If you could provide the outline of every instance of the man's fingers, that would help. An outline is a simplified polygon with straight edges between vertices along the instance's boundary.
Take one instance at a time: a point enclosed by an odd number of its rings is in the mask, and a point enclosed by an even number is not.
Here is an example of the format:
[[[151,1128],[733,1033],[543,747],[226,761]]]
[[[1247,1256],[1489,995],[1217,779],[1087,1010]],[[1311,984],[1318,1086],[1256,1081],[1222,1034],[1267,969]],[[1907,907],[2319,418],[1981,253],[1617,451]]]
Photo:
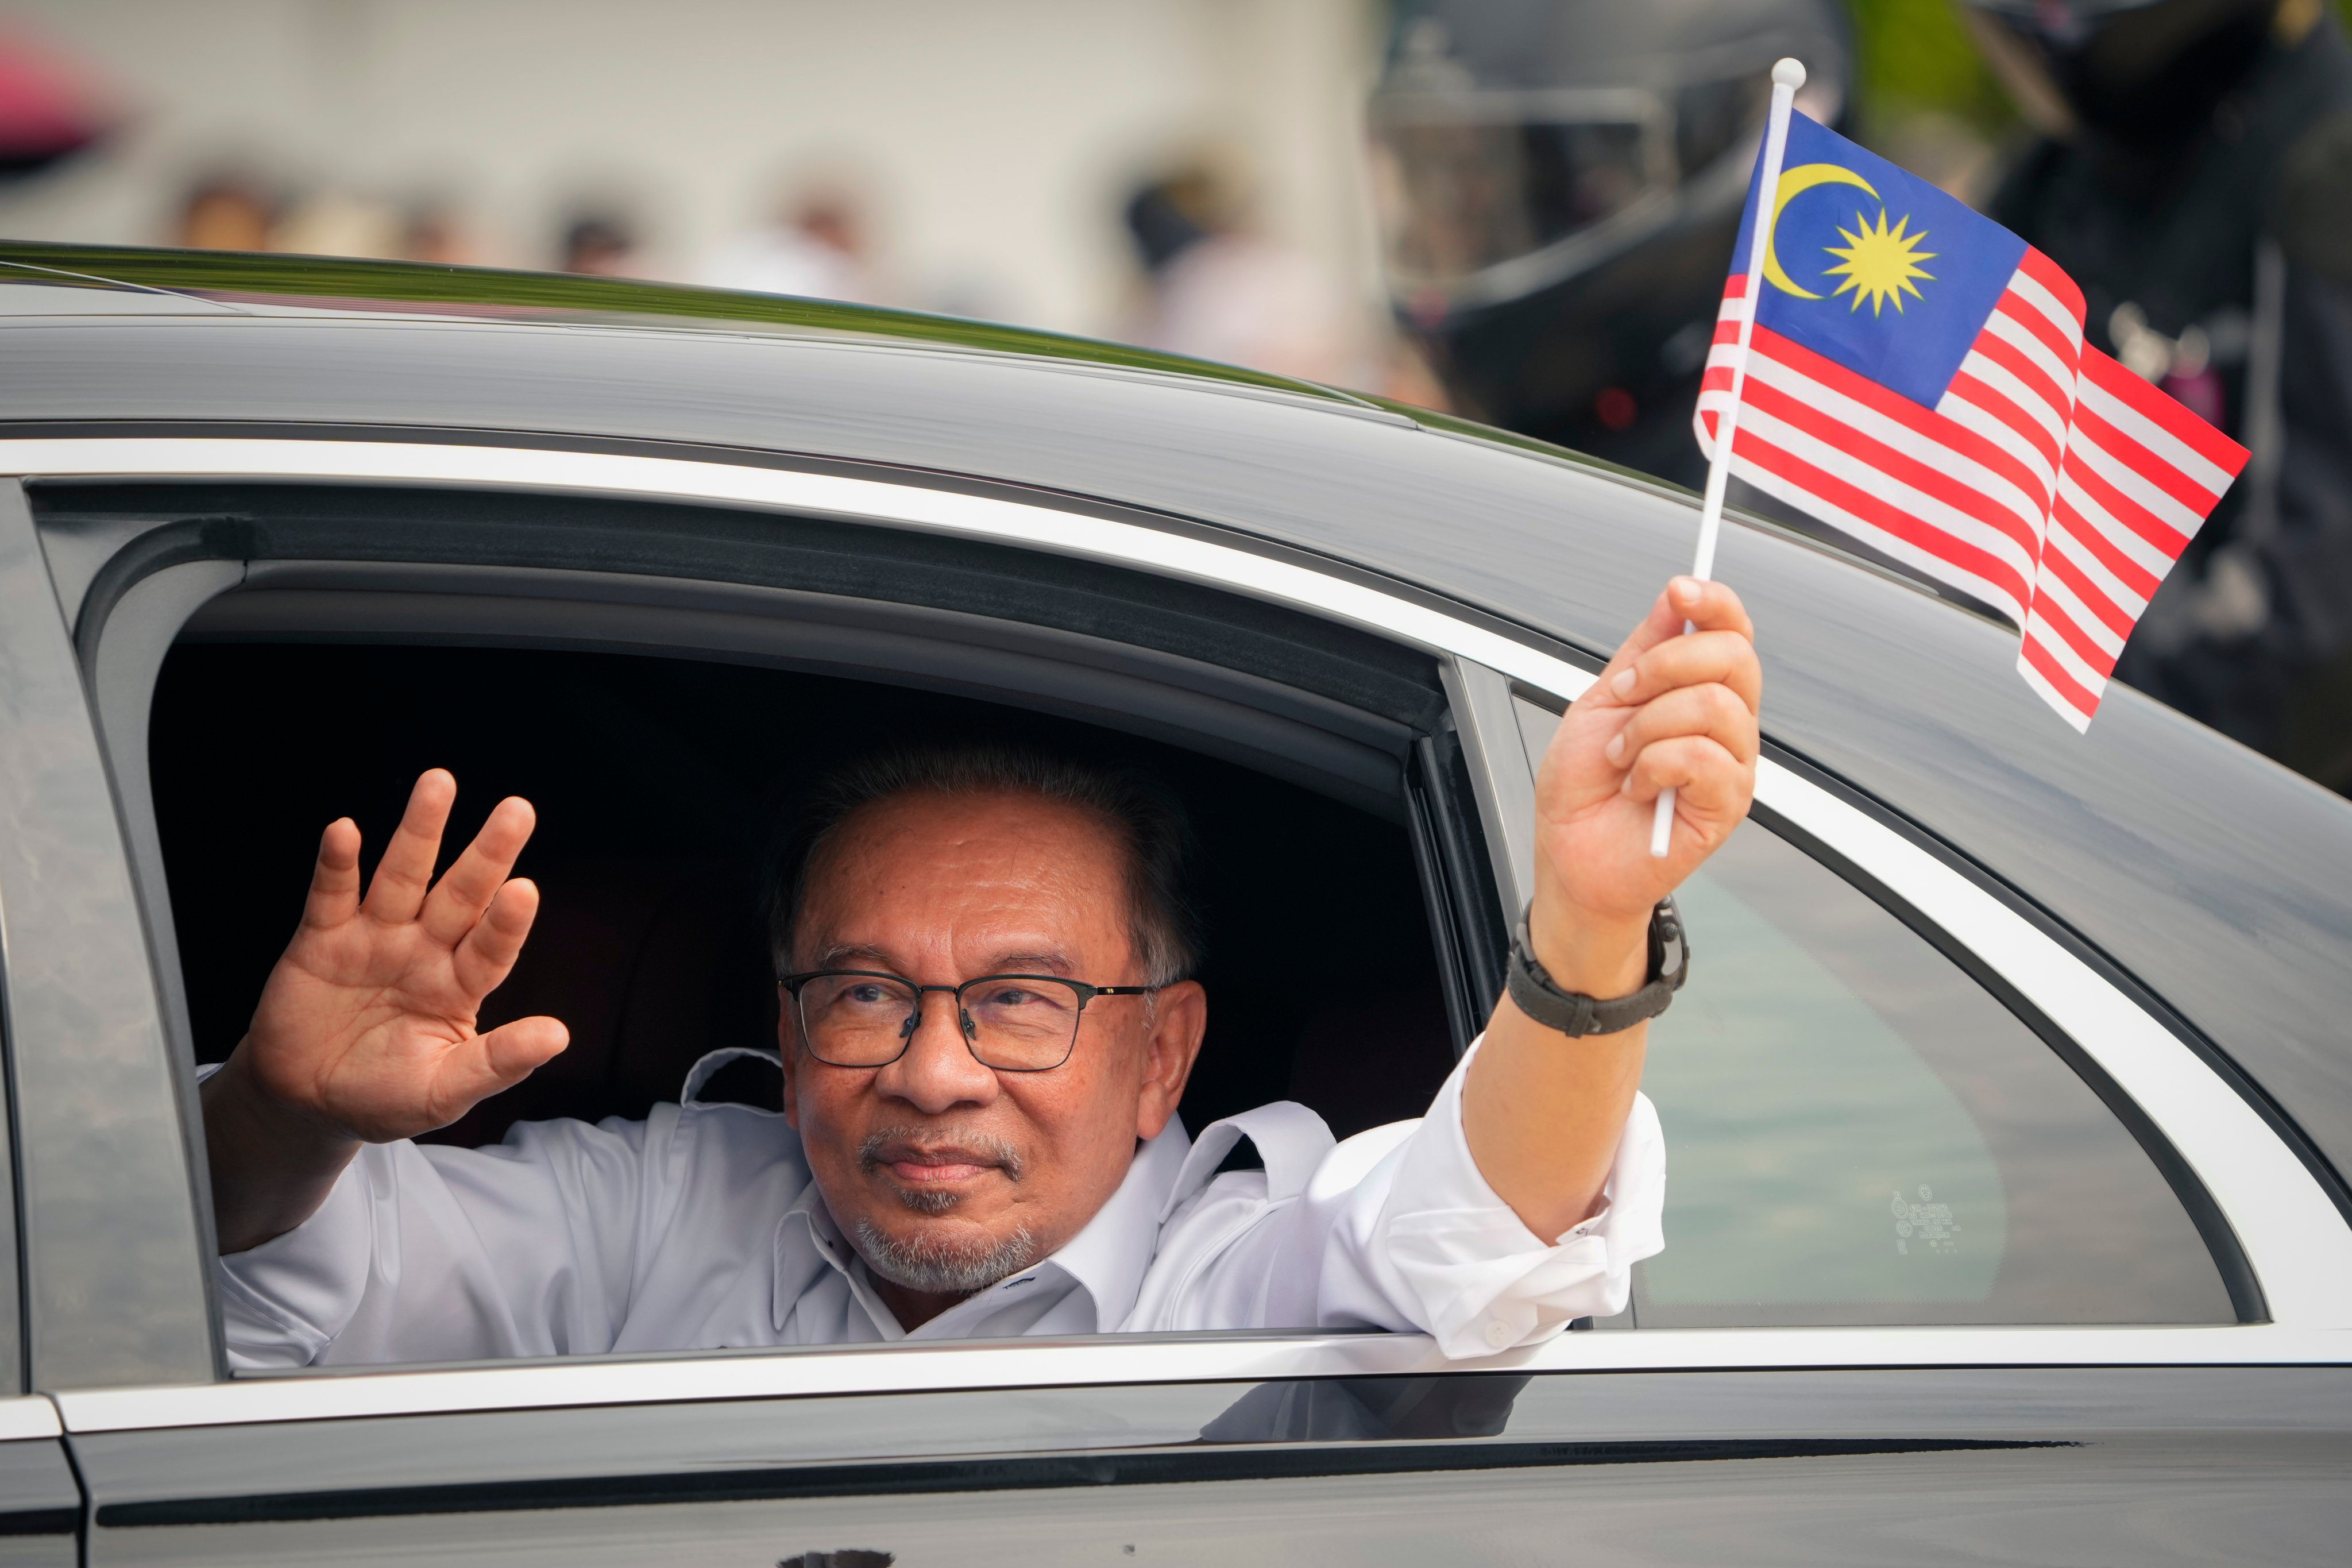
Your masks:
[[[1678,688],[1720,683],[1735,692],[1752,712],[1760,708],[1761,670],[1751,642],[1736,630],[1717,629],[1695,632],[1660,643],[1604,678],[1612,699],[1621,706],[1636,706]]]
[[[1697,630],[1734,631],[1752,641],[1754,628],[1737,593],[1723,584],[1685,576],[1673,578],[1612,658],[1603,678],[1658,646],[1683,635],[1685,622]]]
[[[356,824],[347,816],[330,824],[323,834],[301,921],[306,927],[325,928],[339,925],[357,912],[360,882],[358,866],[362,837]]]
[[[1637,707],[1675,687],[1716,682],[1727,685],[1754,710],[1761,706],[1761,669],[1753,649],[1753,626],[1737,594],[1724,584],[1685,576],[1673,579],[1580,702],[1583,707]]]
[[[485,911],[456,946],[452,959],[456,980],[465,994],[478,1002],[505,980],[520,953],[534,921],[540,900],[538,889],[530,880],[519,879],[506,882],[491,898]]]
[[[1756,716],[1730,688],[1718,682],[1672,689],[1638,709],[1605,749],[1610,763],[1622,767],[1654,743],[1684,735],[1703,735],[1715,741],[1742,763],[1753,762],[1759,747]]]
[[[541,1016],[517,1020],[478,1037],[487,1068],[500,1088],[509,1087],[569,1047],[568,1026],[554,1017]]]
[[[441,835],[456,795],[456,780],[446,770],[436,768],[422,773],[413,790],[400,825],[392,836],[368,889],[363,908],[372,918],[388,923],[403,923],[415,919],[422,906],[438,855]]]
[[[1671,614],[1701,631],[1718,630],[1734,632],[1753,643],[1754,626],[1738,594],[1724,584],[1682,576],[1672,581],[1664,593]]]
[[[434,940],[453,947],[477,922],[508,877],[535,825],[535,813],[528,801],[510,796],[496,807],[470,844],[435,885],[425,902],[419,922]]]
[[[465,1042],[444,1059],[433,1084],[428,1101],[435,1124],[445,1126],[457,1120],[480,1100],[515,1084],[568,1047],[568,1027],[551,1016],[521,1018]]]
[[[1646,745],[1634,760],[1622,787],[1625,794],[1639,802],[1650,802],[1665,787],[1676,788],[1683,806],[1708,813],[1736,811],[1749,789],[1749,768],[1710,735],[1679,735]]]

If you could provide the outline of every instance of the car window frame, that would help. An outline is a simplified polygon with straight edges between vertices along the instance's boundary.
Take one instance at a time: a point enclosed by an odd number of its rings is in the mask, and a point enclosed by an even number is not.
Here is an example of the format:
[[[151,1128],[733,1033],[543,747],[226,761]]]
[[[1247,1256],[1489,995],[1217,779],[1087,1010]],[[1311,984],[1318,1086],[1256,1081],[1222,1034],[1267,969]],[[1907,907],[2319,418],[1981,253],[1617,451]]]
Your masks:
[[[490,640],[553,647],[594,647],[689,658],[731,658],[872,679],[928,675],[992,651],[1035,663],[1055,661],[1091,682],[1108,682],[1108,663],[1142,667],[1146,682],[1164,679],[1177,703],[1254,710],[1262,734],[1255,755],[1210,743],[1217,727],[1193,719],[1179,742],[1366,807],[1405,826],[1442,957],[1466,930],[1499,955],[1502,934],[1484,878],[1466,783],[1436,774],[1453,737],[1433,658],[1425,659],[1430,735],[1384,714],[1237,669],[1208,667],[1160,648],[929,605],[728,580],[567,567],[442,563],[430,549],[386,559],[375,542],[349,555],[308,557],[299,525],[279,531],[293,553],[257,550],[249,534],[216,527],[235,495],[167,485],[136,495],[142,516],[128,522],[71,486],[37,508],[61,608],[70,618],[150,929],[176,1065],[189,1059],[187,1015],[146,763],[147,731],[156,675],[180,634],[218,604],[246,605],[323,595],[340,601],[329,620],[313,609],[220,629],[210,635],[316,636],[407,642]],[[1481,996],[1446,995],[1458,1057],[1491,1006],[1501,964]],[[904,643],[937,643],[933,668],[877,660],[876,639],[896,636]],[[468,529],[502,521],[480,492],[432,504],[461,512]],[[572,618],[518,637],[506,617],[534,603]],[[806,624],[814,621],[849,639],[849,655],[813,658]],[[1116,725],[1136,711],[1115,686],[1089,717]],[[1320,738],[1312,750],[1275,766],[1285,727]],[[1358,766],[1330,759],[1352,747],[1386,769],[1377,793]],[[412,509],[418,490],[370,485],[364,490]],[[418,621],[415,629],[367,618],[365,605]],[[194,1162],[198,1200],[208,1217],[202,1160]],[[756,619],[769,637],[744,642],[741,626]],[[1006,693],[1069,694],[1008,682]],[[1468,861],[1477,883],[1466,887],[1454,868]],[[447,606],[465,600],[485,606],[471,615]],[[714,624],[724,620],[737,634],[724,641]]]
[[[333,1413],[677,1400],[683,1380],[719,1389],[934,1387],[1617,1367],[2343,1360],[2352,1312],[2352,1239],[2326,1191],[2239,1091],[2147,1010],[1998,892],[1956,868],[1933,840],[1880,806],[1867,810],[1783,753],[1759,765],[1760,805],[1890,889],[1955,944],[2011,981],[2116,1079],[2213,1194],[2263,1286],[2265,1322],[2186,1328],[1741,1330],[1574,1335],[1476,1363],[1444,1363],[1420,1336],[1265,1335],[1112,1338],[1084,1345],[992,1344],[724,1354],[692,1374],[697,1358],[309,1373],[148,1387],[58,1387],[56,1396],[69,1429],[323,1417]],[[1118,519],[1033,497],[1018,500],[785,467],[623,453],[345,439],[296,441],[231,437],[51,438],[0,442],[0,472],[496,486],[646,496],[961,534],[1112,563],[1284,603],[1476,666],[1564,705],[1592,680],[1592,658],[1406,585],[1215,529]]]

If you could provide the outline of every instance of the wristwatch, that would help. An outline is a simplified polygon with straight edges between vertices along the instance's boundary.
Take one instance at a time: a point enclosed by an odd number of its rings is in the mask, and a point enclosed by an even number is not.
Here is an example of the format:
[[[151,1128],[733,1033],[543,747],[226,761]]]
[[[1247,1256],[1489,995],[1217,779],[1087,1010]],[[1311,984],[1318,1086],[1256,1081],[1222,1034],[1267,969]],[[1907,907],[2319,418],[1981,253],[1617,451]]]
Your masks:
[[[1605,1001],[1559,987],[1532,952],[1528,929],[1532,900],[1515,926],[1507,977],[1507,993],[1520,1010],[1538,1024],[1572,1037],[1614,1034],[1664,1013],[1687,976],[1689,950],[1676,908],[1670,897],[1654,907],[1647,932],[1648,976],[1644,985],[1627,995]]]

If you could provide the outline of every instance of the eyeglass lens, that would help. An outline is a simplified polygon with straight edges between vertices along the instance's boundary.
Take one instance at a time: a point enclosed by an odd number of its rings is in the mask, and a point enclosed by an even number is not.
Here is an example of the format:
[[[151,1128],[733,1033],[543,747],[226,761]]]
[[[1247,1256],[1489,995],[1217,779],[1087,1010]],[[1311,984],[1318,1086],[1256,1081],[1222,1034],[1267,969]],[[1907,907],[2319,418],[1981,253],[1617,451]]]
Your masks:
[[[1075,1040],[1083,999],[1069,984],[1045,978],[1005,976],[971,981],[961,991],[961,1026],[974,1056],[988,1067],[1021,1071],[1055,1068],[1067,1058]],[[870,974],[827,974],[813,978],[799,988],[800,1016],[809,1050],[819,1059],[836,1066],[879,1067],[899,1057],[920,1021],[921,994],[905,982]]]

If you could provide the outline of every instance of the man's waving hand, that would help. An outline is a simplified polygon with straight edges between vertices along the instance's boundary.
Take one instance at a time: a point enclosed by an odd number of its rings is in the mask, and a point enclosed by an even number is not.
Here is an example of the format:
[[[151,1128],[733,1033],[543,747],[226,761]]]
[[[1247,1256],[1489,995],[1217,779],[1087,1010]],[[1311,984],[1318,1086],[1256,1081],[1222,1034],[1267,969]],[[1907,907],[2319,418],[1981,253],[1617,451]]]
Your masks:
[[[407,1138],[451,1123],[478,1100],[519,1081],[567,1046],[567,1028],[553,1017],[526,1017],[483,1035],[475,1028],[482,1001],[510,972],[538,910],[533,883],[508,877],[535,823],[531,806],[517,797],[500,802],[475,839],[436,883],[432,877],[457,785],[446,770],[422,774],[363,898],[360,895],[360,829],[346,816],[325,829],[301,921],[267,984],[247,1037],[202,1092],[221,1250],[240,1252],[299,1226],[316,1210],[362,1143]]]

